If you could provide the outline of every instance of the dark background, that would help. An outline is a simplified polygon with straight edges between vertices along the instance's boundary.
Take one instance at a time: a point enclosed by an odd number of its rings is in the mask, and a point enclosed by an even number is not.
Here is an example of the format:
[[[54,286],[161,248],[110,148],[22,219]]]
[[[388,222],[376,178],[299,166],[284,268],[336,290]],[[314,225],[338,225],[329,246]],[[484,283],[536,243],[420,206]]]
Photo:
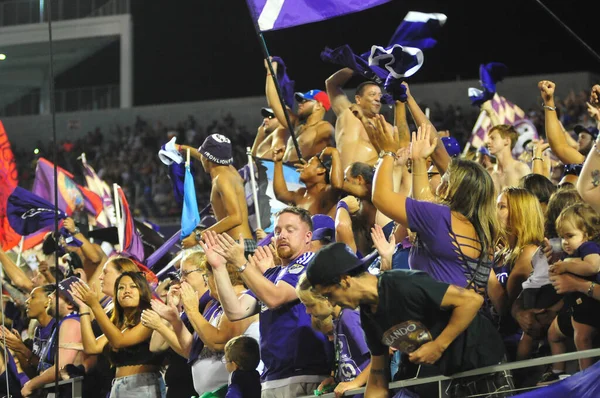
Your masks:
[[[389,3],[365,11],[321,22],[264,33],[271,53],[282,57],[288,66],[288,73],[296,82],[296,88],[303,91],[315,88],[324,89],[324,80],[338,68],[319,59],[322,48],[349,44],[356,53],[366,52],[372,44],[385,45],[408,11],[439,12],[446,14],[448,19],[434,48],[426,51],[424,66],[407,81],[416,83],[478,78],[478,64],[495,61],[506,63],[512,76],[577,71],[600,71],[600,61],[543,9],[536,0],[480,1],[393,0]],[[260,95],[264,94],[264,71],[262,54],[245,0],[131,0],[134,29],[134,105],[141,105]],[[116,42],[75,68],[57,77],[57,88],[66,88],[119,83],[119,46]],[[597,16],[591,8],[592,0],[551,1],[545,0],[544,4],[597,53],[600,52]],[[357,85],[361,80],[355,80],[349,86]]]

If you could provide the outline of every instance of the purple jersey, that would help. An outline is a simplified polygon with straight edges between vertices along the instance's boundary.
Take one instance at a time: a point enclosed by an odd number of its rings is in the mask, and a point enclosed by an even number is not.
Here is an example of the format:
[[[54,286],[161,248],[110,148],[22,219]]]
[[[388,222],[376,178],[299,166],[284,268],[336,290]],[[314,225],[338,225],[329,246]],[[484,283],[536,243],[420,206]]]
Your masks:
[[[346,382],[354,380],[370,363],[370,354],[361,325],[359,311],[348,309],[343,309],[340,314],[338,319],[334,320],[334,341],[337,366],[336,373],[336,382]]]
[[[35,330],[33,340],[32,353],[40,359],[45,347],[48,343],[54,329],[56,323],[55,318],[52,318],[50,322],[45,326],[38,325]]]
[[[452,229],[451,212],[450,208],[444,205],[414,200],[407,197],[406,202],[406,213],[410,230],[417,233],[417,239],[410,252],[409,263],[411,269],[424,271],[436,280],[461,287],[466,287],[472,279],[477,288],[486,288],[492,263],[491,259],[484,261],[478,267],[478,259],[468,257],[462,254],[457,238]],[[469,244],[463,244],[477,249],[477,241],[465,236],[461,236],[464,240],[473,241]]]
[[[306,307],[298,300],[289,302],[276,309],[269,309],[265,304],[261,302],[253,292],[249,291],[246,293],[259,300],[260,310],[260,340],[261,358],[265,366],[265,370],[261,377],[263,381],[277,380],[300,375],[326,375],[330,373],[333,352],[332,347],[323,334],[319,333],[312,329],[310,315],[306,314]],[[309,262],[315,255],[311,252],[306,252],[285,267],[278,266],[265,271],[264,276],[275,284],[281,281],[287,283],[295,288],[300,276],[304,273]]]
[[[190,353],[188,359],[188,364],[192,365],[198,358],[204,347],[204,342],[200,338],[194,330],[193,334],[192,347],[191,345]],[[207,304],[203,313],[204,318],[209,321],[220,312],[224,311],[223,310],[219,302],[214,299]],[[186,323],[190,323],[185,312],[180,316],[185,325]]]

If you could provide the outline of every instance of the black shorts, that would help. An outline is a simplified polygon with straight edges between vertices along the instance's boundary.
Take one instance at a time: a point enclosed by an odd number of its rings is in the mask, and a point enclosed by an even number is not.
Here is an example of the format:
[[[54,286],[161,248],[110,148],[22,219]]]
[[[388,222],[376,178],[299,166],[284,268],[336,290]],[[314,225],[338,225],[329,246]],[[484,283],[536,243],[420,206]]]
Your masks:
[[[571,307],[565,304],[557,314],[557,321],[558,327],[561,333],[565,336],[570,338],[574,338],[574,331],[571,320],[572,318],[572,314]]]
[[[585,295],[578,295],[578,296],[572,306],[572,317],[575,322],[591,326],[597,329],[600,329],[600,301],[598,301]]]

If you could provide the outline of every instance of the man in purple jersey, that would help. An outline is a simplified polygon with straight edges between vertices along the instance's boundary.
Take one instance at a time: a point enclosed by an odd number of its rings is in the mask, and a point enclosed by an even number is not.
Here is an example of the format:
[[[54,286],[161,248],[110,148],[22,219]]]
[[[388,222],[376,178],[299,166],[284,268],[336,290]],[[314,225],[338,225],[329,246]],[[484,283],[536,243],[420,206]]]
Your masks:
[[[312,221],[310,215],[306,210],[295,207],[287,207],[277,214],[274,232],[275,246],[283,265],[275,266],[268,250],[265,256],[258,253],[246,260],[243,255],[243,243],[235,242],[229,236],[211,233],[206,236],[203,247],[210,263],[212,256],[221,255],[238,268],[244,282],[249,289],[248,293],[238,298],[233,289],[225,267],[214,267],[214,273],[223,308],[230,320],[239,320],[260,312],[260,338],[261,356],[265,366],[265,370],[261,377],[262,381],[262,398],[291,397],[311,395],[321,382],[330,372],[332,365],[332,347],[325,337],[311,328],[310,316],[306,313],[305,306],[299,301],[295,288],[299,278],[305,271],[307,265],[314,255],[310,250],[312,235]],[[259,268],[266,269],[263,275]]]

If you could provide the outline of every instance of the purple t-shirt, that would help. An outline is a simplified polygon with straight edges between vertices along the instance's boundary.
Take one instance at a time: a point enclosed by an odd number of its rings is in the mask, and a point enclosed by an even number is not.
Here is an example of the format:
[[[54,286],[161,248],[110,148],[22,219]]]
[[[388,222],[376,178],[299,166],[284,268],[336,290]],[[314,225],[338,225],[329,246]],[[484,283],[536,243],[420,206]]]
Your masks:
[[[261,307],[259,319],[260,331],[260,346],[261,358],[265,366],[265,370],[261,377],[263,381],[277,380],[300,375],[326,375],[330,373],[333,356],[333,349],[331,343],[321,334],[312,329],[310,315],[306,314],[306,307],[298,300],[289,302],[276,309],[269,309],[265,304],[261,302],[253,292],[248,290],[247,294],[257,299]],[[300,276],[304,273],[309,262],[314,257],[314,253],[308,252],[301,255],[285,267],[278,266],[268,269],[263,275],[276,285],[281,280],[295,288]]]
[[[190,353],[188,359],[188,364],[192,365],[198,358],[204,347],[204,342],[200,338],[198,334],[194,330],[193,334],[192,347],[191,345]],[[206,304],[205,303],[205,308],[203,313],[203,317],[207,320],[209,320],[220,312],[224,312],[219,302],[213,299]],[[189,323],[187,316],[184,312],[181,317],[184,324]],[[202,297],[201,299],[200,303],[202,303]]]
[[[574,252],[572,256],[567,256],[567,257],[584,259],[587,256],[591,254],[600,254],[600,245],[593,241],[586,241],[581,244],[578,249]],[[598,281],[600,284],[600,273],[595,275],[585,278],[591,281]]]
[[[361,325],[359,311],[348,309],[343,309],[338,319],[334,320],[334,337],[335,353],[337,361],[336,377],[336,381],[341,382],[346,382],[354,380],[370,363],[370,354]]]
[[[473,278],[477,287],[486,287],[492,262],[488,261],[483,262],[481,267],[477,268],[478,259],[474,259],[462,255],[451,228],[451,210],[448,206],[427,202],[406,198],[406,213],[410,230],[417,233],[416,243],[412,246],[409,256],[409,265],[411,269],[424,271],[437,280],[462,287],[466,287]],[[472,246],[477,247],[474,241]]]

